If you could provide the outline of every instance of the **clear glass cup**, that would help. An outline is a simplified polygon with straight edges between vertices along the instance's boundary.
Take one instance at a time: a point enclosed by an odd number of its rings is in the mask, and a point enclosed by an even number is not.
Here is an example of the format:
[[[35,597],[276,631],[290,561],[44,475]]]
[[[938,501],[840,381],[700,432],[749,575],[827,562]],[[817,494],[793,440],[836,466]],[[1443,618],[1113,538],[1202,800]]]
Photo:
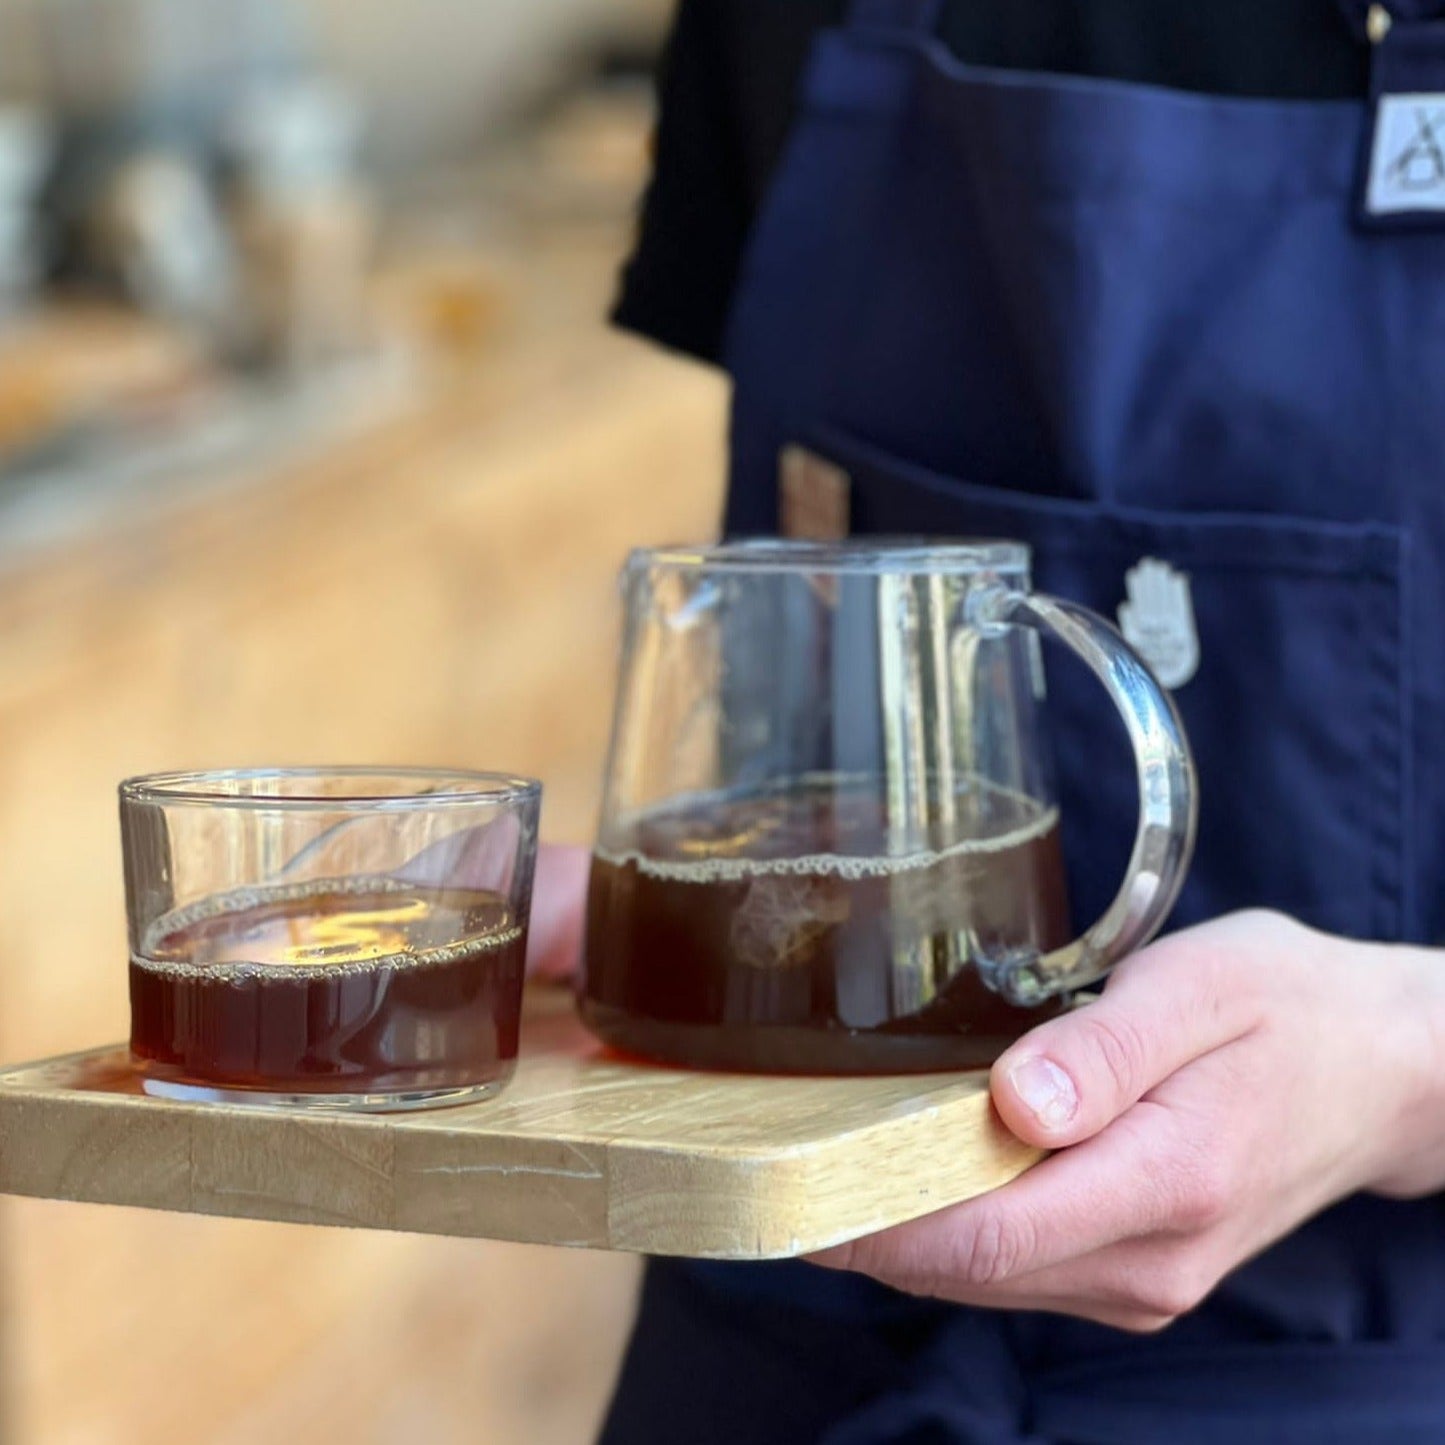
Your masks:
[[[1195,832],[1195,778],[1187,741],[1169,696],[1112,626],[1084,608],[1031,590],[1028,548],[1018,543],[868,542],[833,544],[766,542],[635,553],[623,573],[626,622],[613,732],[589,896],[582,1015],[594,1032],[621,1049],[691,1065],[782,1071],[863,1072],[979,1066],[1150,936],[1164,920],[1182,883]],[[1093,926],[1073,937],[1054,795],[1039,642],[1050,635],[1080,655],[1112,695],[1135,748],[1140,806],[1134,851],[1115,902]]]
[[[119,790],[130,949],[131,1048],[148,1092],[184,1098],[356,1110],[409,1109],[474,1100],[502,1088],[515,1063],[541,789],[530,779],[456,770],[336,768],[177,772],[130,779]]]

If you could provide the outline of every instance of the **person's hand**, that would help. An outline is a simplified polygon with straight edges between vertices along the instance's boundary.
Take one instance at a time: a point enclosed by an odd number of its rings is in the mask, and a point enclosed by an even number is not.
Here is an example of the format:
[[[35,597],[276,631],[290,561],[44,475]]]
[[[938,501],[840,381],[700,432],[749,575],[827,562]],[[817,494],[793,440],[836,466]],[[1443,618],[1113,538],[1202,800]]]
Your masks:
[[[1362,1189],[1405,1198],[1445,1188],[1445,952],[1354,942],[1317,934],[1277,914],[1236,914],[1160,941],[1119,967],[1101,999],[1035,1028],[997,1061],[990,1078],[994,1103],[1009,1129],[1031,1143],[1060,1151],[992,1194],[815,1256],[819,1263],[866,1272],[902,1289],[976,1305],[1061,1312],[1132,1330],[1157,1329],[1197,1305],[1227,1273],[1332,1202]]]
[[[575,975],[580,962],[585,915],[586,892],[590,858],[588,850],[576,845],[539,845],[528,934],[526,969],[528,976],[559,982],[569,982]]]

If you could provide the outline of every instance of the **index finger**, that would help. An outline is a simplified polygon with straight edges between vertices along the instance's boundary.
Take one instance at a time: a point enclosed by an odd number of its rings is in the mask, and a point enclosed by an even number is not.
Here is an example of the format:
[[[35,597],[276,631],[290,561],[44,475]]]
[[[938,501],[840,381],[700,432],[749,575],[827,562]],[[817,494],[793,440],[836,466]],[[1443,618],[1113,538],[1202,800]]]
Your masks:
[[[586,848],[573,845],[544,844],[538,850],[528,940],[526,968],[528,975],[564,982],[575,976],[581,963],[590,854]]]

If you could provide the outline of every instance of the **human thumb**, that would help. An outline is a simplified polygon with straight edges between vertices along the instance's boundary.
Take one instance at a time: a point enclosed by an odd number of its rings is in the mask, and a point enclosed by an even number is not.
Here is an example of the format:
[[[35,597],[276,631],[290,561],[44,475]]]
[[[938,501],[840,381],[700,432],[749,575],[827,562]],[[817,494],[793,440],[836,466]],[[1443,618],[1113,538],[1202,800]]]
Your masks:
[[[1041,1024],[1012,1045],[993,1065],[990,1082],[993,1101],[1006,1126],[1022,1140],[1043,1147],[1060,1149],[1099,1133],[1158,1084],[1196,1058],[1244,1034],[1252,1022],[1227,993],[1220,997],[1222,967],[1217,965],[1222,922],[1177,934],[1150,947],[1121,965],[1103,997]]]

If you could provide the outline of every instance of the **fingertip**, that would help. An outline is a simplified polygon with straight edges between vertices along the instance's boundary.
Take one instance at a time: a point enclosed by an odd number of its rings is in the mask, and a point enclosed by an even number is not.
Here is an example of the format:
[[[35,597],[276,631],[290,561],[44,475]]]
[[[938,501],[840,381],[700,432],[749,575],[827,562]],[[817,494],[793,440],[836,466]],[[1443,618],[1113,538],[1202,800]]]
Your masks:
[[[1054,1148],[1073,1142],[1081,1115],[1079,1088],[1071,1073],[1055,1059],[1044,1053],[1012,1050],[996,1062],[991,1073],[990,1085],[994,1104],[1005,1124],[1018,1138],[1041,1147]]]
[[[590,851],[583,845],[570,843],[541,842],[538,847],[537,858],[537,871],[574,879],[585,873],[590,863]]]
[[[569,844],[544,844],[538,851],[529,921],[526,969],[529,974],[557,980],[574,978],[581,958],[590,852],[586,848]]]

